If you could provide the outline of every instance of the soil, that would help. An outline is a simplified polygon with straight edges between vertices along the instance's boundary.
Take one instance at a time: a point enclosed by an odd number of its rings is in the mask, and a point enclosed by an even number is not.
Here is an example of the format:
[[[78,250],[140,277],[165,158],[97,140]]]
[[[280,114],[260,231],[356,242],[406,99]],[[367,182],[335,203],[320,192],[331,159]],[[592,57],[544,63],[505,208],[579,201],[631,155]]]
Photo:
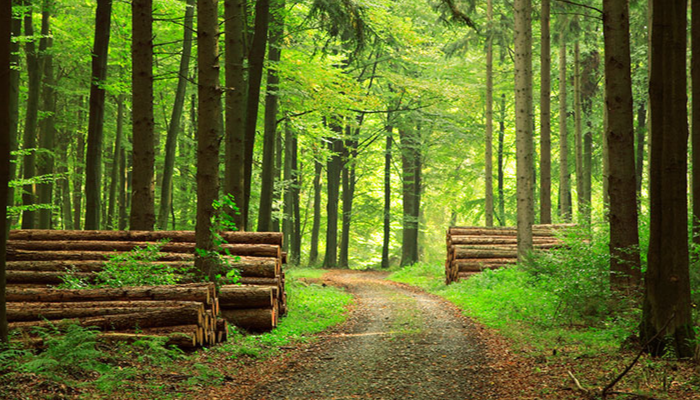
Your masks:
[[[437,297],[384,280],[386,274],[366,272],[345,272],[326,274],[326,280],[346,287],[356,298],[357,304],[348,321],[342,328],[305,352],[300,358],[289,362],[286,369],[278,373],[275,382],[258,385],[248,399],[425,399],[495,399],[500,397],[492,379],[493,370],[487,342],[483,338],[484,332],[449,303]]]

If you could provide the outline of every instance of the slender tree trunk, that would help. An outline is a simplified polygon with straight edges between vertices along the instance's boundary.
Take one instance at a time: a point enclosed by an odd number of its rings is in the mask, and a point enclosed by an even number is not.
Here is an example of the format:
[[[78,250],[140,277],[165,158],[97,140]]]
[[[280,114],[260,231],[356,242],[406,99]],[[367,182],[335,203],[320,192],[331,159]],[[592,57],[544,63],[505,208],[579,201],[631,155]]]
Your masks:
[[[181,119],[183,112],[186,92],[186,88],[192,47],[192,34],[195,4],[195,0],[188,0],[187,2],[184,23],[183,46],[178,75],[178,82],[166,140],[166,146],[161,193],[157,227],[161,230],[167,229],[168,215],[173,205],[173,179],[177,145],[179,132],[181,127]]]
[[[515,37],[515,79],[517,171],[517,204],[518,259],[522,261],[532,249],[532,230],[534,209],[533,186],[533,149],[532,86],[532,63],[531,0],[515,0],[514,5]]]
[[[212,219],[216,213],[212,203],[218,198],[219,186],[219,144],[221,136],[219,121],[221,110],[221,91],[219,82],[218,13],[218,0],[198,0],[197,10],[198,20],[198,90],[199,108],[197,139],[197,205],[196,244],[197,248],[211,253],[214,249],[212,229]],[[218,271],[215,258],[208,255],[196,258],[195,264],[201,275],[213,280]]]
[[[103,130],[105,95],[105,90],[103,85],[107,75],[107,64],[110,33],[112,0],[98,0],[97,4],[94,45],[92,55],[92,75],[90,95],[90,107],[88,129],[86,168],[85,199],[86,197],[85,229],[95,230],[100,228],[100,213],[101,209],[100,198],[102,175]],[[75,208],[80,208],[78,203]]]
[[[38,163],[37,168],[37,172],[41,176],[53,174],[54,170],[54,148],[55,134],[56,95],[53,65],[53,57],[50,51],[53,39],[47,39],[46,52],[44,56],[43,109],[45,115],[42,121],[39,147],[44,150],[37,158]],[[49,206],[53,204],[53,190],[54,186],[52,181],[48,181],[37,185],[39,203]],[[52,226],[52,208],[41,208],[39,212],[38,229],[50,229]],[[49,35],[49,22],[48,2],[46,2],[44,12],[47,23],[41,28]]]
[[[152,0],[133,0],[132,5],[132,24],[133,28],[132,51],[133,68],[132,75],[133,107],[133,139],[132,161],[133,165],[132,178],[132,204],[130,218],[130,230],[153,230],[155,220],[154,197],[154,177],[155,147],[153,105],[153,59]],[[219,121],[217,116],[213,121]]]
[[[11,160],[9,170],[9,181],[13,180],[17,176],[15,158],[11,153],[18,149],[19,102],[20,80],[20,59],[19,55],[20,47],[19,40],[13,40],[10,44],[10,63],[12,67],[10,71],[10,96],[8,100],[10,109],[10,127],[9,136],[10,156]],[[18,12],[12,13],[11,26],[11,36],[18,39],[22,34],[22,22],[23,16]],[[8,195],[7,206],[14,206],[14,202],[15,192],[13,186],[8,189]],[[21,6],[21,0],[13,0],[11,4],[16,7]],[[7,227],[9,228],[12,224],[12,218],[8,216]]]
[[[128,195],[128,181],[129,183],[127,168],[127,159],[126,150],[123,145],[120,150],[119,163],[119,167],[120,171],[119,176],[119,204],[118,227],[119,230],[125,230],[127,227],[127,221],[128,212],[127,214],[129,196]]]
[[[572,212],[571,201],[569,165],[568,156],[569,150],[568,141],[567,118],[567,94],[566,71],[567,62],[566,59],[566,38],[564,30],[560,31],[559,56],[559,144],[560,148],[559,155],[560,170],[559,185],[560,214],[563,221],[570,221]]]
[[[390,267],[389,253],[390,249],[391,223],[391,171],[392,155],[391,151],[393,138],[393,127],[391,124],[391,113],[387,117],[387,125],[385,126],[386,136],[385,154],[384,175],[384,215],[383,238],[381,269],[387,269]]]
[[[499,120],[498,145],[498,180],[498,212],[500,216],[500,226],[506,226],[505,203],[504,176],[504,149],[505,129],[506,107],[506,94],[501,94],[501,114]]]
[[[623,0],[605,0],[603,4],[604,17],[606,100],[608,115],[616,116],[608,121],[606,136],[608,144],[609,167],[610,231],[611,286],[616,289],[635,288],[641,281],[636,193],[635,174],[633,108],[629,27],[629,14],[628,3]]]
[[[70,181],[68,172],[69,158],[68,150],[71,137],[70,133],[67,130],[63,130],[59,136],[59,152],[60,156],[59,165],[57,169],[58,174],[65,176],[60,181],[60,188],[62,200],[61,211],[63,224],[62,225],[63,229],[69,230],[73,230],[73,222]]]
[[[321,189],[322,191],[321,179],[323,166],[321,162],[315,161],[315,167],[313,184],[314,190],[314,207],[312,231],[310,246],[309,265],[314,265],[318,259],[318,245],[320,229],[321,209]]]
[[[359,134],[359,128],[352,134],[352,128],[348,127],[347,130],[348,135],[345,141],[344,150],[345,157],[343,161],[342,178],[343,191],[342,198],[343,204],[342,225],[340,249],[339,260],[339,268],[349,268],[349,254],[350,234],[356,177],[355,162],[357,154],[357,137]]]
[[[691,114],[692,116],[692,130],[691,134],[692,146],[692,197],[693,201],[692,210],[692,239],[693,243],[700,244],[700,0],[691,0],[692,13],[691,24],[691,54],[692,106]],[[643,117],[641,114],[644,107],[640,107],[640,125],[643,124]],[[640,126],[641,136],[638,140],[643,143],[643,127]],[[643,161],[643,146],[640,154]],[[639,153],[638,155],[638,164],[641,164]]]
[[[0,139],[0,199],[8,199],[8,184],[10,176],[10,153],[11,119],[12,108],[11,103],[12,90],[11,61],[11,31],[13,23],[12,18],[12,6],[10,1],[3,1],[0,6]],[[0,343],[8,343],[8,334],[5,293],[6,289],[6,243],[8,234],[7,223],[7,207],[0,207]]]
[[[401,143],[403,182],[403,219],[402,242],[402,251],[401,266],[412,265],[418,261],[418,233],[420,202],[420,168],[421,164],[420,155],[420,142],[418,128],[411,130],[404,128],[399,130]]]
[[[488,33],[486,55],[486,109],[485,116],[486,120],[485,133],[485,216],[486,226],[493,226],[493,214],[494,210],[493,197],[493,153],[492,149],[493,135],[493,33]],[[488,23],[492,25],[493,19],[493,0],[487,0],[487,15]]]
[[[267,92],[265,102],[264,129],[263,157],[261,179],[261,190],[258,220],[258,231],[272,231],[272,206],[274,194],[275,179],[275,143],[277,135],[278,94],[280,79],[276,68],[281,58],[281,41],[284,30],[284,23],[282,16],[284,9],[284,0],[273,0],[271,16],[272,21],[269,31],[269,42],[268,59],[269,63],[267,81]]]
[[[638,123],[637,128],[636,159],[636,189],[637,187],[638,201],[641,194],[642,185],[643,181],[644,157],[645,140],[647,128],[647,122],[646,120],[647,112],[644,101],[639,107],[637,114],[637,119]],[[692,64],[693,68],[694,64]]]
[[[290,243],[290,262],[294,265],[299,265],[301,261],[301,242],[302,238],[301,225],[300,192],[302,183],[301,174],[301,169],[298,160],[298,139],[295,134],[292,139],[292,183],[290,191],[292,197],[293,211],[292,233]]]
[[[117,98],[116,134],[112,160],[112,167],[110,180],[106,228],[109,229],[114,229],[115,226],[118,226],[118,220],[115,225],[115,211],[117,198],[117,185],[120,179],[119,175],[122,170],[120,158],[121,154],[123,137],[123,123],[124,103],[123,95],[119,94]]]
[[[284,188],[283,192],[284,210],[284,217],[282,221],[282,228],[284,240],[285,250],[289,249],[293,232],[293,226],[294,206],[292,194],[290,187],[290,183],[292,179],[292,148],[293,134],[288,121],[285,123],[284,146],[284,159],[283,176]]]
[[[248,59],[249,70],[248,75],[248,94],[247,98],[245,127],[244,192],[243,206],[241,209],[245,223],[245,228],[248,229],[249,219],[249,209],[254,147],[256,132],[260,93],[260,89],[267,41],[269,18],[270,0],[258,0],[255,4],[256,11],[255,22],[255,29],[250,52]]]
[[[603,143],[602,147],[603,157],[603,200],[604,218],[607,218],[609,211],[609,183],[610,173],[608,139],[607,133],[609,129],[609,113],[606,105],[603,111]],[[607,105],[607,91],[604,91],[603,96]]]
[[[79,230],[81,229],[82,206],[83,174],[85,163],[85,135],[82,130],[83,124],[83,113],[82,109],[83,103],[83,98],[81,97],[78,103],[78,125],[76,130],[77,136],[75,153],[75,170],[73,186],[74,221],[74,229]]]
[[[655,356],[662,355],[671,344],[679,358],[691,357],[693,353],[694,334],[691,308],[687,219],[687,83],[686,76],[687,0],[653,0],[654,10],[652,28],[652,56],[650,87],[651,129],[650,184],[650,237],[640,338],[642,343],[648,344],[647,350]]]
[[[578,219],[580,223],[583,215],[583,207],[585,203],[584,194],[583,148],[582,123],[581,91],[580,58],[580,48],[579,43],[577,40],[574,45],[574,115],[575,119],[574,123],[575,151],[575,167],[576,179],[577,201]]]
[[[340,182],[340,176],[342,165],[341,155],[343,151],[342,129],[335,120],[331,125],[331,129],[337,136],[329,139],[329,148],[332,154],[327,165],[327,219],[326,242],[326,250],[323,265],[324,268],[333,268],[337,267],[338,230],[338,209]]]
[[[541,70],[540,76],[541,80],[540,87],[540,223],[545,224],[551,224],[551,128],[550,123],[551,103],[550,98],[551,84],[550,71],[551,67],[550,44],[550,0],[542,0],[541,11],[541,52],[540,56]]]
[[[279,128],[277,131],[275,137],[276,144],[275,145],[275,182],[284,182],[283,173],[283,161],[285,153],[284,140],[284,136]],[[272,207],[273,217],[272,230],[275,232],[280,232],[281,230],[282,217],[280,213],[279,203],[284,203],[284,195],[285,191],[279,185],[275,184],[275,194]],[[288,127],[289,126],[285,126],[285,134]]]
[[[38,116],[41,82],[43,72],[42,55],[42,45],[37,49],[33,26],[32,9],[25,14],[24,21],[24,28],[25,34],[29,39],[25,45],[26,59],[28,78],[28,89],[24,129],[23,148],[33,151],[24,156],[23,167],[24,179],[33,179],[36,174],[36,157],[34,151],[36,147]],[[37,204],[36,188],[35,184],[24,185],[22,196],[23,205],[28,206]],[[22,215],[22,229],[35,229],[36,217],[34,210],[25,210]],[[48,18],[42,17],[42,23],[48,23]]]
[[[246,142],[245,131],[246,103],[245,58],[245,36],[244,31],[246,18],[245,7],[245,0],[226,0],[224,5],[225,9],[225,36],[226,44],[225,48],[226,66],[225,76],[227,89],[225,93],[226,113],[226,138],[225,151],[226,155],[225,170],[225,193],[233,195],[235,201],[242,213],[232,215],[237,228],[241,230],[245,229],[244,213],[245,203],[245,150]]]

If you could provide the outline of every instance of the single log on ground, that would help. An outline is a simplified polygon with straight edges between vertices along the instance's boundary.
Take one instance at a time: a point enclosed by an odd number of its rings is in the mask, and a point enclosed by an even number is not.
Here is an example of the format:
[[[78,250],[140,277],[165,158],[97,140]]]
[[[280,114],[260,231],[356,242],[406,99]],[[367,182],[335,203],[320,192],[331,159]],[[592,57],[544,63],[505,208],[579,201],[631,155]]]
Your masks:
[[[259,308],[266,308],[273,307],[275,300],[272,287],[266,286],[247,286],[225,285],[220,288],[218,296],[219,304],[222,309],[236,309]]]
[[[242,277],[249,277],[272,278],[278,275],[280,271],[281,263],[278,258],[266,257],[240,257],[236,260],[230,260],[229,265],[234,268],[239,270]]]
[[[281,283],[279,275],[278,277],[272,278],[245,277],[241,277],[238,281],[238,283],[245,285],[273,286],[278,287]]]
[[[65,302],[88,301],[159,300],[195,301],[211,304],[215,288],[213,283],[187,284],[163,286],[148,286],[117,288],[85,289],[60,289],[46,288],[24,289],[8,288],[6,295],[7,301],[39,302]]]
[[[449,238],[448,245],[491,245],[512,244],[517,245],[517,237],[501,236],[466,235],[456,235]],[[561,243],[558,239],[551,237],[533,237],[533,244],[537,245],[557,243]]]
[[[7,283],[27,283],[50,284],[59,284],[63,282],[62,277],[66,275],[67,271],[18,271],[8,270],[6,273],[6,277]],[[87,272],[75,272],[73,275],[84,280],[89,281],[94,280],[96,276],[95,273]]]
[[[125,330],[137,328],[163,327],[167,326],[186,325],[196,324],[201,325],[203,322],[203,316],[200,311],[192,308],[183,307],[181,308],[168,308],[155,311],[151,311],[140,313],[134,313],[72,319],[63,321],[74,321],[84,327],[96,327],[102,330]],[[16,329],[38,327],[44,327],[52,325],[53,321],[30,321],[28,322],[13,322],[8,324],[9,329]]]
[[[517,258],[517,249],[515,248],[510,249],[502,248],[492,248],[458,245],[454,247],[454,260],[461,259],[486,258]]]
[[[229,323],[251,332],[266,332],[272,330],[276,325],[276,317],[274,308],[268,308],[264,309],[221,309],[221,316]]]
[[[129,241],[146,241],[151,242],[169,238],[171,242],[195,242],[195,233],[191,231],[88,231],[63,230],[35,230],[11,230],[9,240],[37,240],[41,241],[54,240],[60,241],[73,240]],[[228,231],[219,233],[228,244],[265,244],[282,245],[282,233],[278,232],[232,232]]]
[[[44,319],[51,320],[81,318],[95,317],[99,316],[156,312],[177,308],[188,308],[197,312],[204,313],[204,304],[196,302],[185,303],[175,306],[162,306],[158,307],[150,306],[139,306],[137,302],[132,302],[127,306],[110,306],[98,305],[90,307],[52,307],[51,305],[57,303],[39,303],[43,307],[17,307],[17,304],[33,304],[31,303],[8,303],[7,312],[7,316],[8,322],[37,321]],[[74,305],[77,303],[69,303],[68,304]]]

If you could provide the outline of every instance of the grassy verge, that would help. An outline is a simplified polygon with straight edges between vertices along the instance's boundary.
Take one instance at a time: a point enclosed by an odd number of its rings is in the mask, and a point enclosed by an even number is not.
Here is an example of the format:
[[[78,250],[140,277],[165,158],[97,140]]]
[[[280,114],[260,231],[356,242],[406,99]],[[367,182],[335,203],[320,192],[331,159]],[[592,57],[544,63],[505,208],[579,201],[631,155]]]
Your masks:
[[[64,398],[87,399],[167,399],[192,398],[201,391],[234,379],[240,369],[252,361],[275,356],[281,348],[312,340],[313,335],[345,320],[345,310],[352,301],[352,296],[338,288],[305,282],[302,278],[319,278],[325,271],[296,269],[287,271],[288,315],[280,320],[279,327],[272,332],[260,335],[248,335],[234,329],[228,343],[187,354],[179,350],[165,348],[158,341],[141,341],[131,345],[108,346],[96,341],[96,332],[77,327],[71,328],[67,334],[59,336],[47,330],[48,349],[40,353],[20,348],[0,352],[0,398],[15,399],[47,399]]]

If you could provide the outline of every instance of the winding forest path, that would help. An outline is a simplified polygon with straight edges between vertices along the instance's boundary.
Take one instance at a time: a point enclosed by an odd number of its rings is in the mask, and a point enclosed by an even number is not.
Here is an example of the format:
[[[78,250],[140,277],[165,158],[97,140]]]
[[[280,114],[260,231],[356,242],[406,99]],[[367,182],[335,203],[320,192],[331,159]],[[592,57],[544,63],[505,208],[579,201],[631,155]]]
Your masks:
[[[493,372],[484,331],[462,316],[454,306],[440,298],[384,280],[386,274],[368,272],[334,271],[323,277],[331,283],[344,286],[357,298],[357,305],[352,311],[348,322],[319,343],[306,350],[303,355],[289,362],[286,368],[278,372],[276,381],[260,384],[247,399],[253,400],[306,399],[483,399],[499,398],[491,376]]]

